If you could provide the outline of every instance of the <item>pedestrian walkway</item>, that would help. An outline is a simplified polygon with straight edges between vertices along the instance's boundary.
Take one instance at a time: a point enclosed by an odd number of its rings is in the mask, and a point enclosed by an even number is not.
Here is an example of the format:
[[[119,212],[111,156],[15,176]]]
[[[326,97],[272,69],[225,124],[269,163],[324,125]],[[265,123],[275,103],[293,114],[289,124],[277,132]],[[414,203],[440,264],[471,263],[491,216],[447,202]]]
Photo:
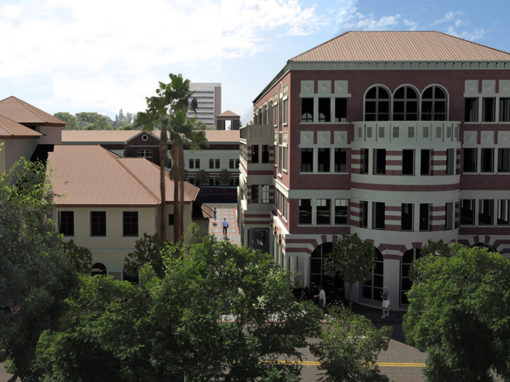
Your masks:
[[[237,206],[234,204],[209,204],[207,205],[213,209],[216,207],[217,215],[216,221],[212,216],[209,220],[209,234],[213,234],[218,241],[222,241],[227,240],[233,244],[241,246],[240,234],[239,233],[237,218]],[[229,224],[228,231],[226,238],[223,234],[223,228],[222,223],[225,217]]]

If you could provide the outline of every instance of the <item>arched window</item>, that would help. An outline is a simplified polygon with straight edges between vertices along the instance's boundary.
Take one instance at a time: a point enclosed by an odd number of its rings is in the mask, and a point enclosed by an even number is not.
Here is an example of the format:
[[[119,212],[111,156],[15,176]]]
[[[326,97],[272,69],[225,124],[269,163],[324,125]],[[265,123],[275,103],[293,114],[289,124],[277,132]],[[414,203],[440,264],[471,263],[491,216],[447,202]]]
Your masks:
[[[410,270],[412,265],[420,256],[420,248],[414,248],[405,252],[405,253],[401,260],[401,285],[400,289],[401,291],[401,295],[400,299],[401,304],[408,304],[407,293],[411,288],[412,284],[412,281],[410,277]]]
[[[383,281],[383,268],[384,260],[382,255],[380,251],[376,248],[374,248],[375,254],[375,264],[372,270],[371,274],[371,278],[367,281],[361,286],[362,297],[366,299],[377,300],[382,301]]]
[[[390,114],[390,96],[388,91],[384,87],[380,86],[374,86],[368,90],[365,96],[365,121],[388,121]]]
[[[402,120],[418,120],[418,95],[415,89],[409,86],[403,86],[396,90],[393,99],[393,120],[401,121]]]
[[[310,260],[310,283],[318,286],[322,285],[325,290],[331,289],[332,283],[332,277],[324,274],[324,268],[323,270],[324,261],[327,257],[327,255],[333,251],[333,243],[327,242],[320,245],[312,252]]]
[[[447,120],[447,97],[446,93],[444,89],[438,86],[430,86],[423,91],[422,97],[421,108],[422,120]]]
[[[107,274],[107,269],[105,265],[101,263],[94,263],[92,266],[91,271],[91,275],[93,276],[97,275],[106,276]]]
[[[490,252],[496,253],[497,252],[495,248],[492,246],[488,244],[484,243],[477,243],[472,246],[473,247],[488,248],[486,249]]]

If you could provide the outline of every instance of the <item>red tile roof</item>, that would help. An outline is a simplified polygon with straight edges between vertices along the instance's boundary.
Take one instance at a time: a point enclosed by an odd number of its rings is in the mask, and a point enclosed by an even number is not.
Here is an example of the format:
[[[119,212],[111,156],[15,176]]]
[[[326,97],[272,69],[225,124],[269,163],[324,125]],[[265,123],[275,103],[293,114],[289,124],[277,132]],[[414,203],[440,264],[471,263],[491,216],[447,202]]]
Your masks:
[[[147,206],[154,206],[160,204],[159,189],[159,168],[149,161],[143,158],[121,158],[98,145],[56,145],[54,151],[48,154],[48,169],[52,185],[56,195],[55,204],[60,206],[71,205],[85,206],[89,205],[118,206],[128,205]],[[189,202],[194,200],[200,189],[186,182],[185,187],[185,201]],[[173,202],[173,182],[166,177],[166,202]]]
[[[66,123],[57,118],[18,98],[13,96],[0,100],[0,114],[1,114],[19,123],[24,124],[55,126],[65,126]]]
[[[0,114],[0,138],[19,138],[23,137],[32,138],[37,138],[43,135],[36,131],[18,123]]]
[[[339,61],[360,62],[373,61],[377,62],[388,61],[448,61],[459,62],[510,61],[510,53],[502,51],[436,31],[355,31],[345,33],[311,49],[289,60],[292,61]]]
[[[229,110],[227,110],[223,112],[222,113],[217,115],[217,117],[240,117],[239,115]]]

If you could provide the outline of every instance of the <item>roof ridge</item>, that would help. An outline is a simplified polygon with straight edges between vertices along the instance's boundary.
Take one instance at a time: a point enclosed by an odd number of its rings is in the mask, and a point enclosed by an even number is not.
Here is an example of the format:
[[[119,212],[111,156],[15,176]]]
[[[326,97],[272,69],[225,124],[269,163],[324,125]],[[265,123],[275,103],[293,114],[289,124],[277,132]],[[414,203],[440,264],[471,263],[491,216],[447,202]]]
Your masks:
[[[340,37],[352,32],[353,31],[347,31],[345,32],[340,34],[322,43],[303,52],[288,60],[288,62],[293,60],[298,57],[307,53],[328,43]]]
[[[504,51],[500,49],[491,47],[487,45],[482,44],[472,41],[466,39],[458,36],[453,35],[440,31],[431,31],[437,33],[450,37],[452,37],[459,40],[470,43],[471,44],[483,47],[488,49],[497,51],[505,54],[510,55],[510,52]]]
[[[122,157],[106,149],[99,145],[97,145],[98,147],[102,149],[105,154],[110,158],[127,173],[130,177],[134,179],[136,183],[140,185],[149,195],[154,201],[158,202],[158,197],[134,174],[128,169],[119,161],[117,159]],[[144,158],[132,158],[135,159],[143,159],[147,160]]]
[[[26,102],[22,100],[15,96],[10,96],[20,102],[23,106],[26,109],[30,112],[34,114],[39,118],[44,121],[45,119],[34,110],[32,110]]]
[[[156,164],[151,161],[148,162],[159,171],[160,170],[160,166]],[[184,191],[184,193],[189,199],[193,200],[193,199],[189,194]],[[170,182],[174,183],[176,182],[169,177]],[[175,194],[174,196],[174,204],[175,202]],[[169,175],[170,175],[169,171],[168,174]],[[166,167],[165,170],[166,172]],[[186,182],[188,181],[183,181]]]

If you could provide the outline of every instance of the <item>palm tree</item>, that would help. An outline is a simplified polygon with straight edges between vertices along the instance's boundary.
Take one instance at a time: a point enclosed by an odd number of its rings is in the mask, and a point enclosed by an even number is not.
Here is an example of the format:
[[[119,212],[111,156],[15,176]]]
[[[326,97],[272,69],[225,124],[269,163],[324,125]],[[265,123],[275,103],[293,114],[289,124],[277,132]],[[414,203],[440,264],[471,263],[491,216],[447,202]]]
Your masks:
[[[184,171],[183,146],[189,146],[194,150],[198,150],[200,145],[207,144],[204,131],[198,130],[202,124],[195,118],[186,118],[187,110],[196,110],[197,104],[196,99],[192,99],[193,92],[189,88],[190,80],[184,80],[181,74],[176,75],[171,73],[169,84],[159,82],[159,86],[156,90],[156,96],[146,97],[147,107],[146,111],[137,113],[135,122],[136,126],[142,127],[144,131],[151,131],[158,128],[161,132],[159,151],[160,161],[160,191],[161,195],[160,216],[160,235],[162,240],[166,240],[165,185],[165,166],[169,141],[171,145],[171,155],[173,159],[174,204],[174,242],[181,241],[183,234],[184,184]]]

